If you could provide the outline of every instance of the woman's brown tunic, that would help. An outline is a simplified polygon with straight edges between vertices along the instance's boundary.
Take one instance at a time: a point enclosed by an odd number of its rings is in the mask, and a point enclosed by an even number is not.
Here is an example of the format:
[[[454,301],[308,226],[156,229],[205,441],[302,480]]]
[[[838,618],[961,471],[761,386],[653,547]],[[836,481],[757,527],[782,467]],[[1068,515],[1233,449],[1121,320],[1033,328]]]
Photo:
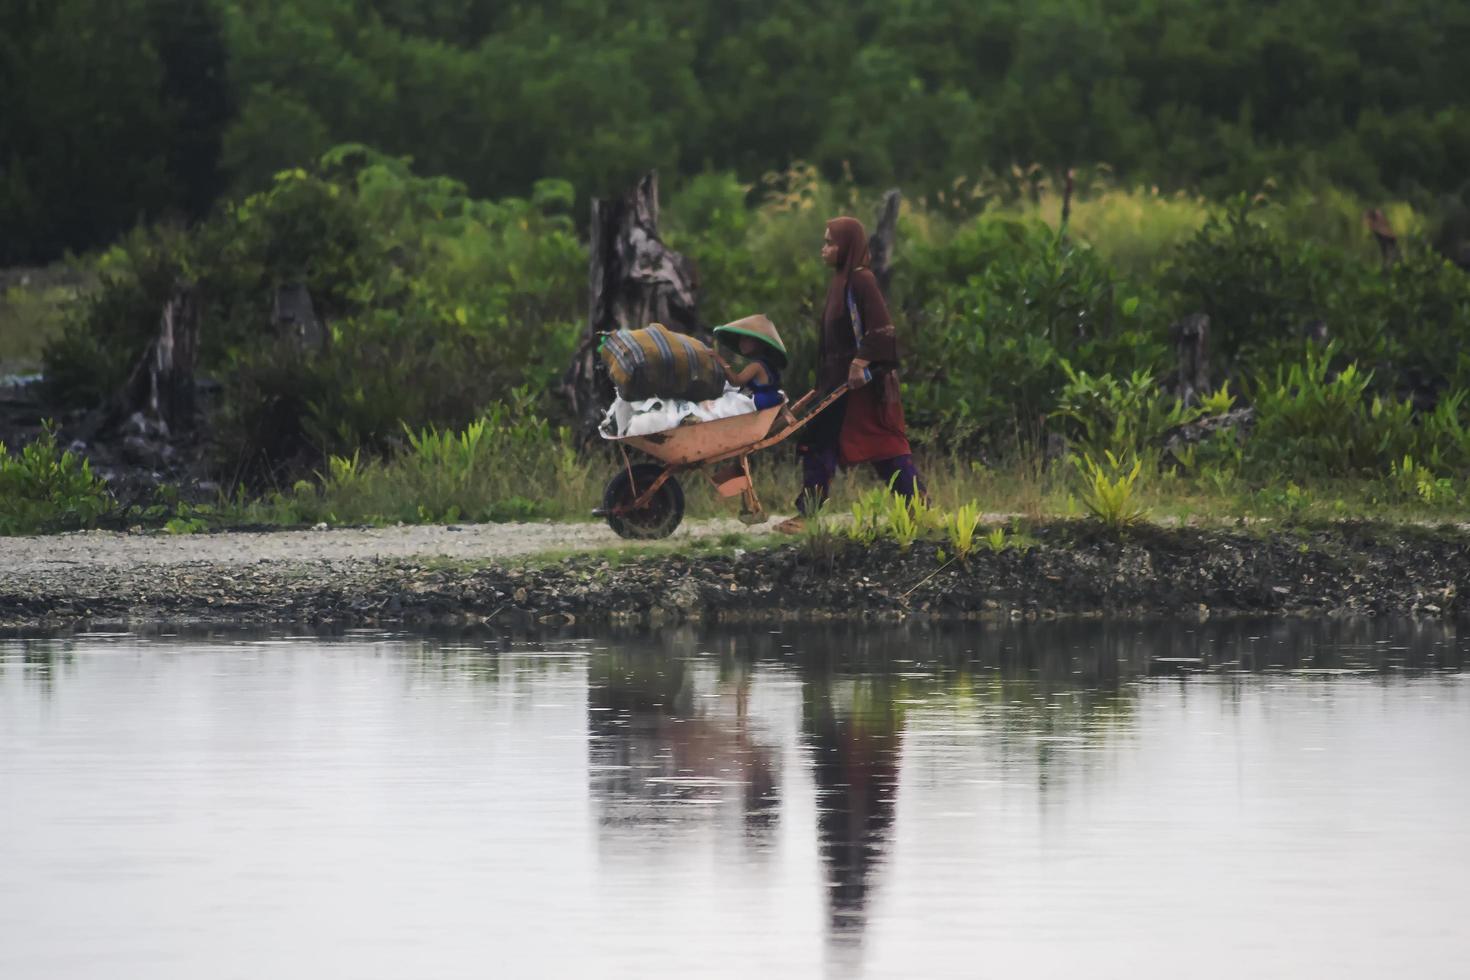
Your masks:
[[[855,356],[869,362],[873,381],[848,395],[838,440],[842,466],[905,456],[910,453],[899,395],[897,345],[892,322],[875,276],[869,268],[866,232],[856,219],[843,217],[828,223],[838,250],[838,264],[828,288],[819,341],[817,383],[820,390],[829,390],[847,381],[850,365]],[[854,313],[862,329],[854,330]]]

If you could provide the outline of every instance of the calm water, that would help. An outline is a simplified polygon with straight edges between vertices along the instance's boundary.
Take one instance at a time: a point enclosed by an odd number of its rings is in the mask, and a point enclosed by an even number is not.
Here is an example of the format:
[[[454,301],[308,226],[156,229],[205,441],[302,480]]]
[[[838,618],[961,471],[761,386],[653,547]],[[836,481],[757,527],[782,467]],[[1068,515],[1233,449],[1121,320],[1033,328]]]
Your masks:
[[[1470,690],[1466,638],[1420,626],[1233,624],[1188,627],[1078,625],[955,631],[674,632],[652,637],[525,641],[499,637],[88,636],[62,641],[0,641],[0,978],[27,978],[867,977],[1465,977],[1470,949]]]

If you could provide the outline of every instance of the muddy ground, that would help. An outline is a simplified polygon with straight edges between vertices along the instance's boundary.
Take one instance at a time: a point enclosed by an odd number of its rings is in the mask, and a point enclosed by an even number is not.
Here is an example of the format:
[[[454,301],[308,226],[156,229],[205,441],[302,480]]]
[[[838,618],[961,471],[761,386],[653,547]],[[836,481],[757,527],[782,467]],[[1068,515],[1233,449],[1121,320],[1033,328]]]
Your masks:
[[[346,625],[497,623],[651,624],[691,621],[777,621],[791,619],[1026,619],[1082,616],[1395,615],[1470,619],[1462,584],[1470,581],[1470,533],[1463,529],[1340,523],[1329,527],[1225,530],[1150,527],[1118,535],[1075,520],[1033,529],[1027,548],[979,552],[960,562],[921,542],[905,553],[888,541],[862,548],[839,537],[821,545],[808,541],[740,549],[715,547],[734,522],[697,522],[685,532],[684,550],[642,556],[596,552],[551,560],[547,548],[599,548],[616,540],[599,525],[508,525],[180,536],[86,534],[0,540],[0,626],[15,630],[90,628],[151,622]]]

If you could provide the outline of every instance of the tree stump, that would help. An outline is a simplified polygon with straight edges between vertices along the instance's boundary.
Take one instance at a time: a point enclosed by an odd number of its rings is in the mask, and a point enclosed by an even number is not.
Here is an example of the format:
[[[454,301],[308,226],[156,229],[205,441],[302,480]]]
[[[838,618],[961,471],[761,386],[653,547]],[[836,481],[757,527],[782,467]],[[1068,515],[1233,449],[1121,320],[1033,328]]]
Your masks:
[[[196,287],[180,285],[163,308],[158,333],[136,365],[122,394],[121,417],[127,417],[139,413],[162,422],[170,433],[180,433],[193,428],[197,414],[194,373],[197,362],[201,311]]]
[[[892,273],[892,261],[901,201],[901,190],[894,188],[886,192],[878,213],[878,219],[874,233],[870,236],[869,245],[870,267],[884,295],[888,294]]]
[[[277,288],[274,292],[272,306],[272,319],[277,330],[281,335],[290,337],[296,345],[304,350],[317,351],[326,345],[328,335],[326,329],[317,316],[310,294],[303,283],[288,283]]]
[[[1244,407],[1231,410],[1219,415],[1205,417],[1175,426],[1164,433],[1157,443],[1161,449],[1160,466],[1182,466],[1190,448],[1221,432],[1232,432],[1235,439],[1242,441],[1247,438],[1255,422],[1254,407]]]
[[[1197,313],[1186,316],[1170,326],[1170,334],[1175,346],[1177,363],[1175,385],[1177,397],[1185,404],[1195,404],[1210,390],[1208,348],[1210,319],[1207,314]]]
[[[636,186],[615,200],[592,200],[589,249],[589,313],[586,327],[561,388],[569,403],[579,441],[584,447],[595,439],[602,412],[615,393],[597,354],[602,336],[618,329],[637,329],[656,321],[678,332],[696,334],[700,326],[697,314],[697,277],[692,261],[664,246],[658,234],[658,186],[656,172],[647,173]]]

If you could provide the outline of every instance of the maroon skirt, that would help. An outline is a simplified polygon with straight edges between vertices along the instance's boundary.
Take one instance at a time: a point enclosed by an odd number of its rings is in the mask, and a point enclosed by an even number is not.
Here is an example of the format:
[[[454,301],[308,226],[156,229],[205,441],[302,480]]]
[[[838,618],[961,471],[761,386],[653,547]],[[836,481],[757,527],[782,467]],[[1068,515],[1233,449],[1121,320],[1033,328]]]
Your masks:
[[[887,374],[846,397],[846,408],[839,439],[839,460],[844,467],[893,458],[910,454],[897,377],[892,374]]]

